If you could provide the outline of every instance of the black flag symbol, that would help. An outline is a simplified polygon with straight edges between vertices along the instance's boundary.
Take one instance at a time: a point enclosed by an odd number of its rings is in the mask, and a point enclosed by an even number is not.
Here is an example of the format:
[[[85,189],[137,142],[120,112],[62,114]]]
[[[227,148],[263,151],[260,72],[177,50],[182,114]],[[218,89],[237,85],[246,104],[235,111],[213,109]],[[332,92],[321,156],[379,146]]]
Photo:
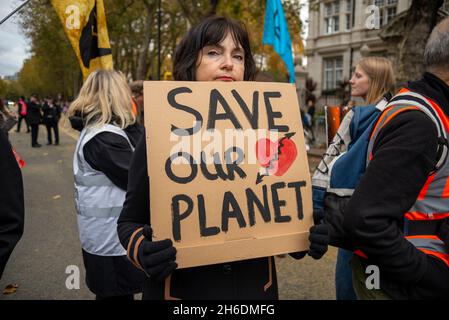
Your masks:
[[[97,5],[95,5],[90,13],[88,21],[82,31],[79,43],[80,52],[82,61],[85,68],[89,69],[90,63],[91,60],[100,57],[108,55],[112,53],[111,48],[99,48],[98,43],[97,20]]]

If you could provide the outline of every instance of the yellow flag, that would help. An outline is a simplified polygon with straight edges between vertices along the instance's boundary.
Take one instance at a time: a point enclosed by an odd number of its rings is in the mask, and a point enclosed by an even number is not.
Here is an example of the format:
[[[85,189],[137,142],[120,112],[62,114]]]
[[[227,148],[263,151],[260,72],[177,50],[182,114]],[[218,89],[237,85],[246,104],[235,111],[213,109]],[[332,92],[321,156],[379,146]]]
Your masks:
[[[85,80],[89,73],[97,69],[113,69],[112,51],[110,46],[105,13],[103,0],[50,0],[61,21],[64,29],[75,52],[79,62],[83,75]]]

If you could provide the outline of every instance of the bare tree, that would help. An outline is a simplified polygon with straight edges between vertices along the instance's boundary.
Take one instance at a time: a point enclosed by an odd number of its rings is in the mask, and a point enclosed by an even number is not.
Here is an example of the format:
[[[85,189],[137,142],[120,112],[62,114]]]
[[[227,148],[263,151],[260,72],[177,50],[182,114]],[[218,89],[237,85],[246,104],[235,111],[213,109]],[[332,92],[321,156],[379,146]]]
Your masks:
[[[148,58],[149,47],[152,37],[153,15],[156,8],[157,2],[155,1],[144,0],[143,2],[145,7],[145,11],[146,15],[144,33],[142,39],[141,46],[139,54],[137,70],[137,74],[136,76],[137,80],[145,80],[146,78],[148,63],[147,64]]]
[[[197,1],[199,0],[177,0],[180,9],[184,16],[187,20],[190,25],[194,25],[202,19],[207,16],[216,14],[218,5],[220,0],[209,0],[207,1],[203,0]]]
[[[401,19],[396,19],[392,24],[382,31],[380,35],[382,39],[392,46],[397,46],[397,80],[401,82],[418,79],[424,70],[423,63],[423,56],[426,43],[431,32],[438,21],[439,11],[445,0],[413,0],[410,8],[405,16]]]
[[[217,10],[217,7],[219,3],[219,0],[210,0],[210,6],[211,6],[210,8],[209,15],[215,15]]]

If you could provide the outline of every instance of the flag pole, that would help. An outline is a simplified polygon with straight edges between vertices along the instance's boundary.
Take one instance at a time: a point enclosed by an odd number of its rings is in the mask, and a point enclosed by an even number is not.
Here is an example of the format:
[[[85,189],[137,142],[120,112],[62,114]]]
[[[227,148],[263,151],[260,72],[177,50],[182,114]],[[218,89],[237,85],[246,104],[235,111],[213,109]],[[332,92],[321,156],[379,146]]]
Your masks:
[[[0,25],[1,25],[5,22],[12,16],[17,12],[20,10],[32,0],[26,0],[26,2],[22,4],[17,8],[9,14],[3,19],[0,21]]]

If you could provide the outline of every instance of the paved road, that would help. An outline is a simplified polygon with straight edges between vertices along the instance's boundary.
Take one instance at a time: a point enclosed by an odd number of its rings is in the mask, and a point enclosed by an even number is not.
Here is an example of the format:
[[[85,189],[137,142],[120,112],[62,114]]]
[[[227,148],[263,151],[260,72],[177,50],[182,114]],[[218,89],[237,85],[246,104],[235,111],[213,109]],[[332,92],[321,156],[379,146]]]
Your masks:
[[[19,285],[17,292],[9,295],[0,295],[0,299],[92,299],[93,295],[89,291],[84,283],[84,273],[74,207],[73,190],[72,161],[76,135],[63,130],[59,146],[45,146],[46,129],[41,125],[39,140],[43,148],[30,148],[30,134],[10,132],[10,140],[28,164],[23,170],[25,193],[26,219],[24,235],[13,253],[0,282],[0,290],[12,282]],[[333,276],[336,254],[335,248],[331,250],[323,259],[316,261],[308,257],[298,262],[288,256],[284,258],[277,258],[277,269],[280,295],[281,299],[335,299]],[[71,265],[78,266],[81,273],[80,289],[70,290],[66,288],[66,268]],[[311,159],[312,166],[316,163],[316,159]]]

